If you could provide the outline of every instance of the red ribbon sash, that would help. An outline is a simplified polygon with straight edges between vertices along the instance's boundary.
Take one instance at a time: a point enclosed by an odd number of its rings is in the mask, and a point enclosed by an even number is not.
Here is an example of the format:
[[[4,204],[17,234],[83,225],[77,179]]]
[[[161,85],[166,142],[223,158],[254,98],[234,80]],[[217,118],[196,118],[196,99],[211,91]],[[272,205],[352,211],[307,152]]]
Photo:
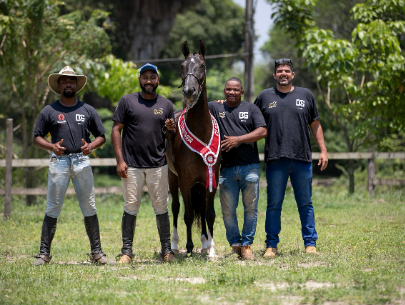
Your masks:
[[[212,124],[212,133],[210,141],[208,145],[204,143],[193,134],[188,128],[185,121],[184,116],[186,110],[185,108],[178,121],[178,125],[180,134],[183,141],[187,146],[191,150],[197,153],[202,157],[204,162],[207,166],[207,178],[206,187],[209,187],[210,192],[212,192],[212,188],[216,188],[216,184],[215,173],[213,167],[216,163],[220,148],[220,136],[219,127],[217,122],[214,117],[210,113]]]

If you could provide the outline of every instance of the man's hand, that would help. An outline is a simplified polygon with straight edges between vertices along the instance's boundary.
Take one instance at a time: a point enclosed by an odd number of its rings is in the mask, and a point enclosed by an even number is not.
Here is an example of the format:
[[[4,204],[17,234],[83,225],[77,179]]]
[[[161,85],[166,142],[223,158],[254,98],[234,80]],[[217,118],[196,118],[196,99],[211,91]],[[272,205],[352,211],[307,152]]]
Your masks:
[[[221,150],[224,151],[229,152],[232,148],[236,147],[239,143],[239,137],[233,136],[225,136],[227,135],[223,136],[226,138],[225,140],[221,141]]]
[[[165,125],[167,129],[168,130],[173,132],[174,130],[175,132],[175,124],[173,119],[168,119],[165,121]]]
[[[319,159],[318,166],[321,165],[321,171],[322,171],[327,167],[328,163],[328,157],[326,152],[321,152],[319,156]]]
[[[90,154],[92,151],[93,150],[90,144],[84,141],[86,140],[83,139],[81,140],[83,145],[81,148],[82,153],[86,156]]]
[[[63,144],[63,139],[60,140],[60,141],[54,144],[53,145],[52,150],[57,156],[61,156],[64,152],[66,149],[66,148],[61,146],[62,142]]]
[[[122,178],[128,178],[127,173],[128,166],[127,165],[127,164],[123,161],[117,164],[117,174]]]
[[[214,102],[218,103],[223,104],[227,101],[225,100],[214,100]]]

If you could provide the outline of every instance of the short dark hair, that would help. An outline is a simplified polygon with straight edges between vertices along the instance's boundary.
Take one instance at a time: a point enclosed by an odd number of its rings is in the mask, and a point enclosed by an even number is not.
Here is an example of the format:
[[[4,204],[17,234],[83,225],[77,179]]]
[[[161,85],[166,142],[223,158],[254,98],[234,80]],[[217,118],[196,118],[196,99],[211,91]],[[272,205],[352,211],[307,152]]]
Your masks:
[[[291,69],[291,71],[293,71],[293,67],[292,60],[287,58],[283,58],[275,60],[274,68],[274,72],[276,72],[278,66],[283,65],[288,65]]]
[[[243,90],[243,84],[241,80],[239,78],[235,77],[233,77],[229,78],[226,82],[225,85],[230,81],[235,81],[239,82],[241,86],[241,90]]]

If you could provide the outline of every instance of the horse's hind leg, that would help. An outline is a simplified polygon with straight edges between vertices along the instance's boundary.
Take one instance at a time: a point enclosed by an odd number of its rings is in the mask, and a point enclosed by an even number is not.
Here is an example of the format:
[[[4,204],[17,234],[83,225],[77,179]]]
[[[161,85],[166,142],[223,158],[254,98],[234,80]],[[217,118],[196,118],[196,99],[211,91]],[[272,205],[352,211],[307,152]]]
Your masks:
[[[202,245],[201,250],[201,254],[208,254],[208,238],[206,222],[205,210],[205,206],[203,204],[201,207],[201,243]]]
[[[178,217],[180,208],[180,205],[178,193],[178,178],[174,173],[169,170],[169,188],[172,198],[172,205],[173,223],[173,227],[172,240],[171,247],[172,251],[176,254],[179,253],[178,246],[179,238],[177,230],[178,221]]]
[[[207,195],[208,199],[206,203],[207,204],[207,208],[206,217],[208,228],[208,256],[210,257],[214,257],[216,256],[215,249],[214,250],[215,245],[213,237],[213,228],[216,216],[214,206],[214,199],[215,193],[211,192],[210,194],[207,190]]]

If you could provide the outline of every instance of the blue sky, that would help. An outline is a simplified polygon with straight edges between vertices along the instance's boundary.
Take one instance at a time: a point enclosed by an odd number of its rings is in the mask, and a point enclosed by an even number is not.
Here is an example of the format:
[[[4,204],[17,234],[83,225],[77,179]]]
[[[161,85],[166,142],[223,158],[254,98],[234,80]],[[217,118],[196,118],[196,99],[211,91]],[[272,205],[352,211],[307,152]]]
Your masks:
[[[259,50],[262,45],[269,39],[268,32],[272,24],[271,17],[271,7],[266,0],[253,0],[254,4],[257,1],[256,9],[254,17],[255,23],[255,33],[259,36],[255,44],[255,61],[261,61],[262,57]],[[245,8],[246,0],[232,0],[236,3]]]

